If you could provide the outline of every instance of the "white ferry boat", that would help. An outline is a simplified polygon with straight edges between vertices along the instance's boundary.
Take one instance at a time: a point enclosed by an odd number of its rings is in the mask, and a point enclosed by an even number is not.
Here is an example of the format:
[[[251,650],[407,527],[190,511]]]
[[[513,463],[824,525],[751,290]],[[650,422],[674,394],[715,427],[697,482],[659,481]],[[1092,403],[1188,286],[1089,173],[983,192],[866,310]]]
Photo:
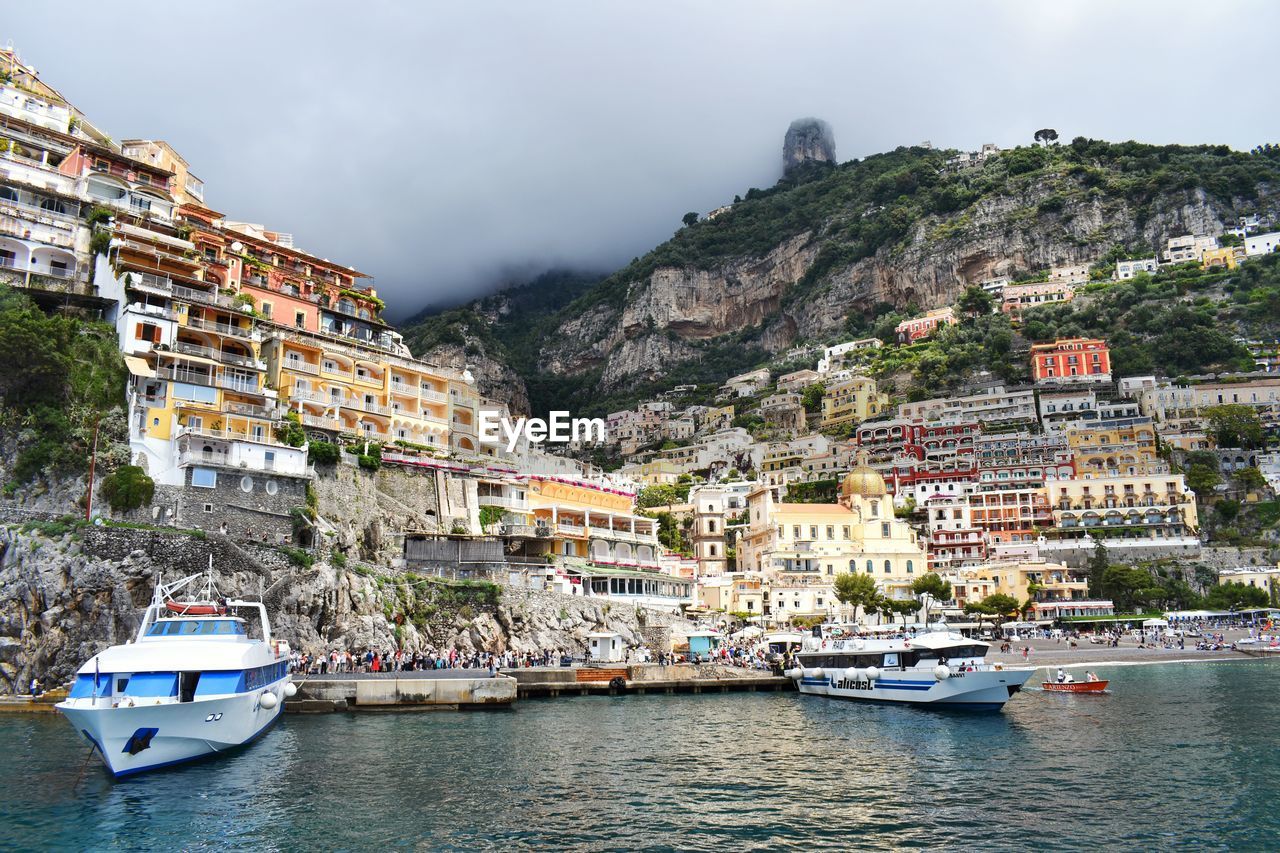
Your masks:
[[[1010,670],[984,662],[988,644],[952,632],[928,632],[911,639],[891,638],[838,637],[832,634],[806,637],[803,648],[796,656],[799,666],[786,671],[801,693],[863,701],[918,705],[931,707],[999,711],[1033,674],[1035,670]]]
[[[111,773],[118,778],[211,755],[249,743],[264,732],[279,718],[285,698],[297,692],[288,675],[288,645],[272,639],[266,608],[261,602],[219,600],[210,578],[199,601],[178,602],[174,594],[203,575],[193,575],[168,585],[159,582],[134,642],[107,648],[81,667],[67,699],[56,706],[97,751]],[[261,638],[250,638],[247,621],[233,613],[239,610],[256,610],[260,620]]]

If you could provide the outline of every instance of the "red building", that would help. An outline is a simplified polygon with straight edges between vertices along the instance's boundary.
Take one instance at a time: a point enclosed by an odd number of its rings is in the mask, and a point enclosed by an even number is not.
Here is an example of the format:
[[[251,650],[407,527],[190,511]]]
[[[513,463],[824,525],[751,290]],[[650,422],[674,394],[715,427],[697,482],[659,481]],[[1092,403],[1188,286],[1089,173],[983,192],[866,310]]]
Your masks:
[[[1081,382],[1109,382],[1111,378],[1111,366],[1108,346],[1102,339],[1061,339],[1049,344],[1036,344],[1031,347],[1031,363],[1033,379],[1038,384],[1047,384]]]
[[[951,307],[929,311],[926,315],[901,322],[895,329],[900,343],[912,343],[929,337],[942,325],[956,325],[958,321]]]

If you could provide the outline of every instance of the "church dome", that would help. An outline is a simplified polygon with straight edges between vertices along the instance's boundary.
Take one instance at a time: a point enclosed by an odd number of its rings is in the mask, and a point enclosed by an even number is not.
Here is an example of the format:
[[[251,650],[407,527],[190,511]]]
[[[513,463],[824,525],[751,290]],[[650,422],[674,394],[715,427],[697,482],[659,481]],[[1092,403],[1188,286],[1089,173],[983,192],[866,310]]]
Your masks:
[[[875,498],[887,495],[887,488],[883,477],[869,465],[867,451],[859,451],[857,464],[843,479],[841,485],[841,493],[842,497],[857,495],[869,498]]]

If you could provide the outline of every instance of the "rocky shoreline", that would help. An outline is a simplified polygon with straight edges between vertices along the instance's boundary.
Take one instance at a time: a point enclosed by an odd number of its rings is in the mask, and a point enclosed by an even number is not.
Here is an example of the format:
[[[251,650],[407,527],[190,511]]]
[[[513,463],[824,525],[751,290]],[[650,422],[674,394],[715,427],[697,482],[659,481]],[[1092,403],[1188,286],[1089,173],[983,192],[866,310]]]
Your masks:
[[[477,582],[452,582],[349,561],[341,566],[322,560],[311,563],[298,553],[235,542],[226,537],[171,530],[70,525],[59,522],[31,522],[0,527],[0,693],[24,692],[33,676],[50,686],[66,681],[84,661],[103,648],[133,639],[158,573],[170,578],[205,570],[212,555],[215,580],[222,594],[266,600],[275,634],[303,652],[457,648],[460,652],[561,649],[581,655],[587,633],[604,630],[619,632],[629,644],[653,642],[685,621],[674,615],[617,603]]]

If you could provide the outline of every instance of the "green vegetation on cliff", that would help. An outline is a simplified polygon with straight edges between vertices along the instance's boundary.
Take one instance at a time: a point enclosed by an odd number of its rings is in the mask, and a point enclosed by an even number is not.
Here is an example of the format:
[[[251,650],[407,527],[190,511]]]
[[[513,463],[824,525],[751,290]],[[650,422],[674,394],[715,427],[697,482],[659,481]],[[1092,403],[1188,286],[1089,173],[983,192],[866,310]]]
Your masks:
[[[127,429],[123,408],[125,370],[114,328],[107,324],[59,315],[48,316],[23,295],[7,287],[0,287],[0,364],[7,366],[0,379],[0,427],[7,439],[16,442],[16,455],[9,472],[9,489],[43,474],[76,474],[87,468],[94,440],[95,425],[99,425],[98,449],[100,462],[106,470],[127,461]]]
[[[1119,257],[1152,256],[1186,204],[1197,198],[1225,221],[1246,213],[1275,214],[1275,188],[1280,186],[1280,150],[1263,148],[1247,153],[1220,146],[1159,146],[1078,138],[1069,144],[1015,148],[987,160],[984,166],[951,173],[942,167],[950,152],[908,147],[838,165],[810,164],[766,190],[753,189],[718,216],[681,228],[672,238],[602,280],[560,274],[422,321],[405,334],[417,351],[442,343],[457,343],[509,365],[526,380],[535,413],[552,403],[591,413],[616,409],[677,383],[714,383],[767,361],[766,337],[829,292],[834,279],[867,258],[890,269],[907,251],[933,258],[973,237],[981,220],[987,242],[999,236],[990,227],[1025,236],[1028,245],[1052,242],[1101,259],[1098,276]],[[661,379],[639,372],[606,381],[599,348],[606,336],[617,334],[622,311],[657,268],[719,270],[735,262],[759,259],[801,235],[813,260],[784,285],[773,313],[714,337],[651,325],[627,330],[626,335],[669,335],[688,355],[673,359]],[[1075,314],[1075,305],[1041,321],[1039,328],[1096,328],[1109,312],[1130,312],[1139,303],[1154,303],[1127,318],[1120,363],[1143,364],[1136,347],[1147,343],[1180,355],[1167,361],[1169,370],[1184,372],[1234,364],[1241,356],[1212,310],[1198,304],[1155,306],[1159,298],[1123,290],[1087,304],[1095,314]],[[900,316],[917,312],[908,287],[897,303],[866,304],[852,291],[845,303],[826,301],[840,315],[824,318],[824,330],[792,343],[830,341],[843,332],[884,334]],[[1266,325],[1280,307],[1280,290],[1269,277],[1232,294],[1237,306],[1226,319]],[[947,361],[1002,371],[998,357],[974,357],[973,347],[1004,346],[1001,330],[982,328],[979,340],[958,341],[971,352]],[[1222,280],[1194,282],[1187,271],[1176,281],[1157,278],[1148,285],[1166,296],[1211,288]],[[1192,354],[1191,338],[1207,331],[1216,339]],[[922,379],[951,371],[925,360]],[[1085,232],[1075,220],[1084,215],[1101,223]],[[591,316],[590,328],[571,329],[567,322]],[[1014,269],[1015,278],[1034,278],[1038,270]]]

